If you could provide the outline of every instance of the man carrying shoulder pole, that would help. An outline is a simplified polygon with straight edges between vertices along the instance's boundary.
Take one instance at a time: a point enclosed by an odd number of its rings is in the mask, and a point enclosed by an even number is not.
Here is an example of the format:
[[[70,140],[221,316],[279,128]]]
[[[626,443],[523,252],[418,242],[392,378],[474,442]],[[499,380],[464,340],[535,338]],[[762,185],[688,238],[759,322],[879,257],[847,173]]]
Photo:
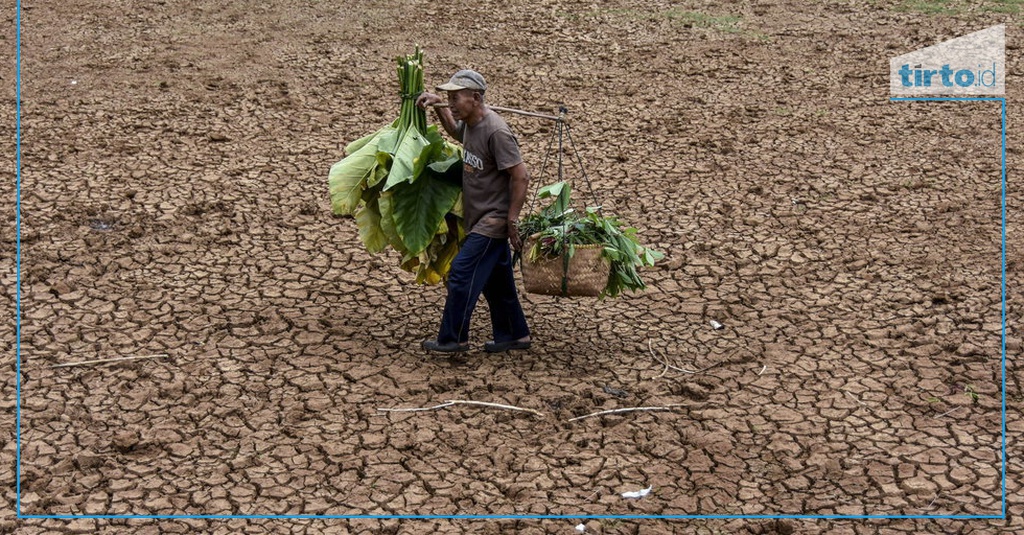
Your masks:
[[[487,300],[490,309],[493,339],[482,347],[487,353],[530,348],[530,334],[516,289],[509,245],[518,252],[523,246],[516,224],[526,199],[529,175],[521,156],[517,140],[503,119],[485,104],[486,81],[477,71],[461,70],[437,90],[447,92],[448,107],[435,107],[437,117],[446,132],[463,145],[463,200],[464,222],[468,235],[452,264],[447,281],[448,293],[437,339],[423,341],[423,349],[451,353],[468,351],[470,318],[481,292]],[[422,93],[415,103],[423,109],[442,103],[442,97],[432,93]]]

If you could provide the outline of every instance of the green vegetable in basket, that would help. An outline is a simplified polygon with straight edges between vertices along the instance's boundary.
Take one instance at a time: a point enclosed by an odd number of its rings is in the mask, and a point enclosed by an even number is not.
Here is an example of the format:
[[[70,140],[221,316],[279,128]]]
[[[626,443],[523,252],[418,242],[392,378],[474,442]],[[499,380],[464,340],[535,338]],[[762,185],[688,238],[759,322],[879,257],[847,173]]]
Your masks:
[[[337,215],[355,215],[361,241],[371,253],[381,252],[389,245],[402,255],[401,267],[417,275],[417,282],[434,284],[443,280],[465,235],[461,219],[461,149],[443,139],[436,126],[427,127],[426,112],[415,105],[415,99],[423,90],[423,53],[417,46],[416,53],[397,58],[401,100],[400,115],[393,123],[348,144],[345,149],[345,157],[330,168],[328,182],[332,211]]]
[[[650,266],[664,258],[663,254],[640,244],[637,237],[637,229],[625,226],[615,217],[602,215],[599,207],[589,207],[581,214],[572,209],[570,200],[571,186],[563,181],[540,188],[538,198],[544,199],[553,198],[553,202],[535,214],[528,215],[521,220],[519,227],[524,242],[533,236],[532,245],[526,252],[526,261],[533,262],[543,258],[548,259],[557,258],[565,254],[571,258],[577,245],[599,244],[603,246],[602,257],[611,264],[607,283],[600,297],[617,296],[625,289],[635,291],[647,288],[637,272],[637,267]]]

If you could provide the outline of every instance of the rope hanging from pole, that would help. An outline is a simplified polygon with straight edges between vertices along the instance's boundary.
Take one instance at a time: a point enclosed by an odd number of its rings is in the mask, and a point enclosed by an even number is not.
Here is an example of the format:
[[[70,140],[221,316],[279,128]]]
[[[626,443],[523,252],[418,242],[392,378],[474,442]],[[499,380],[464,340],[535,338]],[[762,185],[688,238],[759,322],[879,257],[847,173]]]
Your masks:
[[[557,182],[565,181],[565,160],[568,156],[571,165],[574,158],[586,189],[584,195],[588,197],[594,202],[593,206],[600,215],[602,209],[595,194],[593,186],[585,170],[577,145],[572,137],[571,128],[567,120],[568,109],[564,106],[559,107],[559,115],[556,116],[530,112],[516,109],[491,106],[492,110],[555,121],[556,124],[547,148],[540,174],[538,178],[543,178],[553,146],[557,140],[556,159],[556,166]],[[570,263],[572,245],[568,243],[569,222],[563,217],[561,237],[562,264],[561,295],[568,295],[568,274]],[[528,213],[534,213],[538,195],[532,195],[529,204]],[[570,190],[575,189],[576,181],[570,177],[569,184]],[[513,263],[520,258],[520,253],[516,252]],[[571,148],[571,155],[566,154]]]

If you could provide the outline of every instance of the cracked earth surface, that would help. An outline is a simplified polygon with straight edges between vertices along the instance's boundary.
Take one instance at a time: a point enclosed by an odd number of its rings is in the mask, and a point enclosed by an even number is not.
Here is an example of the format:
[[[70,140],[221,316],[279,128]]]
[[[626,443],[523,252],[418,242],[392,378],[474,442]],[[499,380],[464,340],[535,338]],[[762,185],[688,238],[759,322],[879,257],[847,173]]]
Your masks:
[[[1020,456],[1019,281],[1016,187],[1019,76],[1009,76],[1007,295],[1008,518],[994,520],[586,519],[601,515],[1001,515],[1001,217],[999,106],[994,103],[889,102],[887,58],[1006,21],[1008,71],[1018,69],[1020,26],[1014,17],[978,8],[929,16],[892,1],[631,2],[263,2],[105,2],[75,0],[24,5],[21,209],[21,509],[32,515],[571,515],[577,520],[209,520],[20,520],[15,518],[15,210],[5,202],[2,230],[6,355],[2,533],[571,533],[579,521],[592,533],[1024,533]],[[492,104],[549,112],[564,102],[597,199],[668,258],[644,274],[649,291],[606,301],[525,296],[524,307],[536,341],[527,352],[448,359],[422,354],[418,342],[436,332],[444,289],[415,286],[392,255],[369,256],[359,244],[354,221],[329,214],[325,176],[346,143],[392,120],[398,112],[392,59],[417,44],[426,49],[428,87],[461,67],[475,67],[489,77]],[[553,180],[543,165],[551,125],[512,116],[536,184]],[[450,399],[503,403],[540,411],[542,416],[468,405],[415,413],[384,413],[381,408],[429,407]],[[14,167],[13,69],[6,69],[3,121],[6,170]],[[477,346],[487,339],[486,305],[480,304],[472,334]],[[641,406],[670,409],[567,420],[595,412]],[[91,359],[153,357],[104,365],[52,367]],[[14,30],[8,23],[3,54],[12,66]],[[650,487],[650,496],[626,501],[619,493]],[[0,188],[14,200],[13,172]]]

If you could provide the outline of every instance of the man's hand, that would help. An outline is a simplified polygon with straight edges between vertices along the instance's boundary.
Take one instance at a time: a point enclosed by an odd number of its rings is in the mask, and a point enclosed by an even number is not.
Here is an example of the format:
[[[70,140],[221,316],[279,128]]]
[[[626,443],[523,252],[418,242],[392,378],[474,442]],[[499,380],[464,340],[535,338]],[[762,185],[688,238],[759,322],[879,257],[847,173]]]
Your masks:
[[[519,252],[522,250],[523,244],[516,221],[509,220],[507,226],[510,243],[514,251]]]
[[[521,162],[507,170],[510,178],[509,189],[510,187],[510,203],[508,211],[508,233],[511,244],[514,250],[518,252],[523,248],[523,241],[517,223],[522,209],[525,202],[527,190],[529,182],[529,173],[524,163]]]
[[[417,98],[416,103],[417,106],[423,109],[427,109],[427,108],[443,101],[443,99],[438,95],[432,93],[424,92]]]
[[[461,142],[462,141],[461,134],[457,127],[457,123],[454,118],[450,109],[447,106],[443,107],[436,107],[435,112],[444,130],[454,139]],[[444,99],[438,95],[432,93],[424,92],[417,99],[415,105],[423,109],[426,109],[440,103],[444,102]]]

